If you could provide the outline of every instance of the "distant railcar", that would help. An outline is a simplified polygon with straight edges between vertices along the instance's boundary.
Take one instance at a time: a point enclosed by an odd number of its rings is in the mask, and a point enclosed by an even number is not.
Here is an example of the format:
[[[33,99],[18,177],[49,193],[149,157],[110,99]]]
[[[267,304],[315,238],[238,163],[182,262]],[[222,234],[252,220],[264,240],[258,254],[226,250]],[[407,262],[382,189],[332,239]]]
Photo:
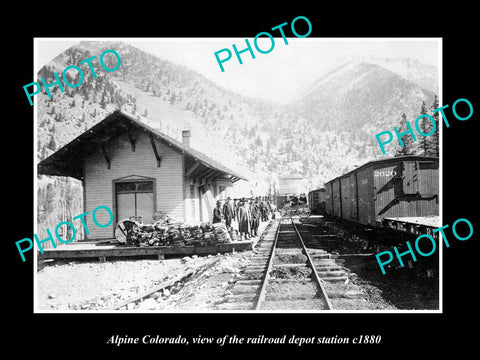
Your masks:
[[[382,219],[387,218],[434,216],[439,214],[439,165],[438,158],[418,156],[403,156],[373,161],[367,163],[326,183],[325,189],[326,213],[350,221],[373,226],[380,226]]]
[[[279,195],[276,197],[277,207],[279,208],[283,208],[288,202],[289,204],[289,197],[286,195]]]
[[[325,192],[325,188],[321,188],[309,192],[308,195],[308,203],[311,210],[313,214],[324,214],[326,210]]]

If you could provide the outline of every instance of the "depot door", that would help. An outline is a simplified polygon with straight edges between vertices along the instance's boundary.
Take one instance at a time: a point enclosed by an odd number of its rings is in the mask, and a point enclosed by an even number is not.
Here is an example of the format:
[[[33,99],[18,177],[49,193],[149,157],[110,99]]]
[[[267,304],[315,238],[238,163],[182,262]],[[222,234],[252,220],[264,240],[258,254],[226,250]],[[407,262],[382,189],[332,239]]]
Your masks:
[[[123,181],[115,183],[116,209],[117,222],[123,219],[134,216],[143,223],[151,223],[153,220],[153,215],[155,211],[154,181]]]

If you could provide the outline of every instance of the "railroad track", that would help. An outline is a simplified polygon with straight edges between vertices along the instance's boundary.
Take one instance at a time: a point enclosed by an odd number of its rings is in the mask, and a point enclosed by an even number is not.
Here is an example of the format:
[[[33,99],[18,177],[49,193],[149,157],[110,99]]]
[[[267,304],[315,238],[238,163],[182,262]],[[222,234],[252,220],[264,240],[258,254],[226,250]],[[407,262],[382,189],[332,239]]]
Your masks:
[[[230,290],[230,295],[225,296],[223,302],[216,305],[216,310],[240,310],[283,311],[287,310],[308,311],[353,310],[369,310],[369,304],[363,297],[357,286],[349,283],[348,269],[344,268],[333,256],[321,248],[317,237],[313,237],[299,219],[290,217],[274,221],[255,248],[255,252],[246,268],[242,271]],[[193,274],[194,270],[190,270],[153,288],[115,305],[112,309],[121,309],[133,302],[137,303],[142,302],[154,292],[169,287]],[[336,237],[326,230],[325,237]]]
[[[258,296],[255,301],[254,310],[331,310],[332,306],[329,300],[312,258],[294,221],[290,218],[279,222],[272,253],[267,264],[267,270],[261,285]]]
[[[226,301],[216,306],[220,310],[274,310],[278,311],[287,310],[323,311],[336,310],[369,310],[369,303],[357,286],[350,283],[349,278],[349,270],[340,265],[331,254],[320,248],[318,239],[313,238],[310,233],[304,230],[298,218],[285,218],[276,222],[258,245],[250,263],[240,275],[231,290],[231,295],[226,297]]]

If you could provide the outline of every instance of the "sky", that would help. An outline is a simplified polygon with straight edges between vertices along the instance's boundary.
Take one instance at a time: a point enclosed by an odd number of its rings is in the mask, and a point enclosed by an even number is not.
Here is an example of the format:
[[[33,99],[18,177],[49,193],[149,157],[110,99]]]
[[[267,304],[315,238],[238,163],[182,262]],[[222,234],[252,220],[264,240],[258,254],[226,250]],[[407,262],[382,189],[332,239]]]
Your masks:
[[[253,59],[248,51],[241,53],[243,64],[239,63],[232,47],[234,43],[239,51],[246,48],[245,38],[107,38],[87,38],[88,41],[98,40],[123,41],[146,52],[193,69],[223,87],[243,95],[281,102],[292,98],[328,71],[348,60],[372,56],[392,58],[411,58],[426,64],[440,67],[441,51],[441,39],[435,38],[287,38],[288,46],[281,37],[274,38],[274,48],[268,53],[262,54],[256,50],[252,39],[248,39],[254,51],[255,59]],[[38,38],[36,42],[36,71],[69,47],[80,42],[82,38]],[[216,59],[214,53],[226,48],[231,51],[232,57],[223,64],[225,71],[221,71]],[[258,43],[259,49],[268,50],[271,46],[271,41],[266,37],[260,37]],[[221,52],[220,58],[227,56],[227,52]]]

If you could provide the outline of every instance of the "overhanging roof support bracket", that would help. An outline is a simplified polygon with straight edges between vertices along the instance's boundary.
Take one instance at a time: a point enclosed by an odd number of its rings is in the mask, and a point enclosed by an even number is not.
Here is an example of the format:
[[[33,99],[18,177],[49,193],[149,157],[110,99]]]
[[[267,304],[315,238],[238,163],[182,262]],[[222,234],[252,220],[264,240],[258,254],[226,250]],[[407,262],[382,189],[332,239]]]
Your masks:
[[[155,156],[155,157],[157,161],[157,167],[160,167],[161,165],[161,157],[160,157],[152,134],[150,132],[150,140]]]
[[[104,144],[101,144],[101,150],[107,164],[107,169],[110,169],[111,166],[111,162],[109,157],[106,151],[105,146]]]
[[[200,162],[196,161],[185,173],[185,177],[187,178],[192,174],[194,170],[198,168],[201,164]]]
[[[126,124],[126,128],[129,141],[131,145],[132,152],[135,152],[135,138],[133,136],[132,132],[131,127]]]

